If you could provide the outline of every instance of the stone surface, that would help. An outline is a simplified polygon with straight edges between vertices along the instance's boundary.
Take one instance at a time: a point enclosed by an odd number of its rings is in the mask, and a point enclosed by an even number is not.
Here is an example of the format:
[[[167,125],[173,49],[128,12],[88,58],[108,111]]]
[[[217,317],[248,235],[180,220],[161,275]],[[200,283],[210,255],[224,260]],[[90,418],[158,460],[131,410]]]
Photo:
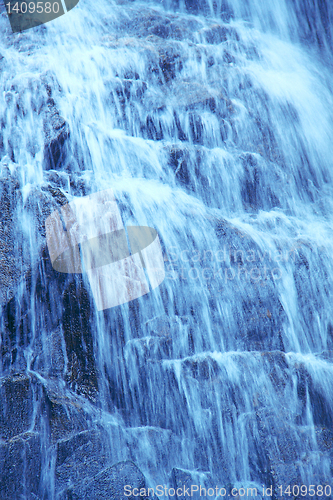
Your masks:
[[[22,375],[17,375],[1,380],[0,392],[1,396],[0,431],[0,435],[1,439],[6,440],[10,439],[17,435],[27,432],[34,427],[34,416],[33,412],[34,406],[34,393],[30,377]]]
[[[40,500],[41,473],[42,467],[41,439],[39,434],[32,432],[26,432],[10,439],[7,443],[0,442],[0,478],[1,498],[4,500],[11,500],[21,498],[28,498],[34,500]]]
[[[146,488],[146,482],[143,475],[133,462],[121,462],[110,467],[105,468],[93,477],[85,481],[86,485],[78,484],[57,496],[59,500],[67,499],[84,500],[88,499],[115,500],[124,500],[127,498],[136,498],[131,494],[126,496],[124,488],[127,485],[131,486],[131,490],[135,488],[142,489]],[[147,499],[146,495],[141,495],[140,498]]]
[[[55,102],[51,97],[49,97],[45,114],[44,123],[45,140],[44,153],[44,168],[48,170],[51,169],[62,169],[64,165],[66,154],[66,150],[65,146],[69,136],[68,126],[63,117],[61,117],[56,107]]]

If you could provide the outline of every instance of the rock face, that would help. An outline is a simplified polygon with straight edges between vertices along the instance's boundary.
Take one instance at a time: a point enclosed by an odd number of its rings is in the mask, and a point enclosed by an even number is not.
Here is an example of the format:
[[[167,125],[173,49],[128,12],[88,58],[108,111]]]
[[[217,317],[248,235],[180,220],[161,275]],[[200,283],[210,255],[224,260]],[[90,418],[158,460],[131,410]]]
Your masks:
[[[0,286],[1,302],[4,303],[13,297],[14,289],[20,278],[20,270],[21,266],[17,264],[16,255],[23,252],[18,248],[16,252],[15,245],[18,247],[18,240],[15,241],[15,228],[13,219],[14,212],[17,206],[22,205],[22,201],[18,189],[18,182],[15,178],[15,174],[12,176],[8,166],[2,161],[1,178],[1,196],[0,200],[2,209],[2,217],[0,230],[1,248],[2,248],[0,266]]]
[[[0,484],[3,498],[7,500],[14,498],[36,498],[40,487],[41,475],[41,444],[39,435],[32,432],[28,432],[15,437],[6,444],[0,443],[1,465],[1,479]]]
[[[47,101],[47,108],[44,121],[45,139],[44,159],[45,169],[49,169],[56,170],[63,167],[66,155],[66,142],[69,136],[68,127],[64,119],[60,116],[53,99],[49,98]]]
[[[136,488],[139,490],[147,488],[144,476],[132,462],[122,462],[106,468],[87,481],[87,487],[81,487],[75,491],[71,490],[66,492],[67,496],[58,498],[71,498],[79,500],[84,500],[90,498],[110,500],[117,500],[115,499],[124,500],[127,498],[134,498],[130,492]],[[124,485],[130,486],[125,492]],[[141,494],[141,498],[145,498],[145,496]]]
[[[87,428],[89,420],[82,410],[82,405],[57,392],[57,394],[48,389],[35,377],[21,374],[2,378],[0,387],[1,399],[0,427],[1,431],[1,494],[4,499],[25,497],[30,498],[38,498],[42,493],[41,488],[42,472],[45,468],[44,459],[42,450],[44,446],[49,446],[60,439],[73,434],[79,430]]]

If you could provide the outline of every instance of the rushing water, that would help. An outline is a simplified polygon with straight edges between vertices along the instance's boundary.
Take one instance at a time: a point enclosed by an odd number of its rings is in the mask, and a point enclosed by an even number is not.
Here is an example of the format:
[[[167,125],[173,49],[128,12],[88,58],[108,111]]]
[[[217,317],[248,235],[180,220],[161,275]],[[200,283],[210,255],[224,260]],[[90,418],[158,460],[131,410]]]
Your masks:
[[[331,7],[318,2],[240,0],[228,3],[210,3],[199,12],[188,4],[123,2],[82,0],[70,13],[40,28],[12,35],[4,12],[0,20],[0,110],[2,163],[16,169],[23,200],[28,200],[17,220],[25,240],[17,251],[25,251],[32,270],[31,287],[18,286],[13,301],[25,311],[25,341],[17,348],[20,354],[8,364],[3,361],[2,376],[23,370],[63,389],[62,380],[66,380],[69,398],[90,385],[99,388],[93,399],[83,400],[96,428],[103,425],[111,440],[111,462],[132,459],[147,478],[148,485],[169,484],[172,468],[188,470],[196,484],[258,488],[259,499],[264,485],[273,485],[277,496],[279,484],[330,484],[332,473],[333,316],[332,267],[333,235],[333,187],[332,180],[333,106],[330,27]],[[165,255],[166,279],[160,287],[137,300],[103,312],[96,311],[85,276],[78,286],[88,290],[88,299],[78,293],[63,293],[64,280],[47,286],[47,292],[37,291],[44,240],[38,237],[29,202],[47,182],[61,190],[68,200],[112,187],[125,225],[145,225],[157,229]],[[52,87],[52,97],[70,132],[66,153],[54,172],[45,169],[42,107],[46,101],[45,85]],[[48,339],[58,327],[62,333],[74,323],[73,353],[66,345],[66,362],[61,373],[51,374],[52,353],[48,353]],[[56,498],[57,488],[54,478],[54,447],[45,436],[43,448],[42,498]],[[73,358],[76,347],[91,341],[93,355],[80,388],[73,374]],[[41,343],[45,358],[43,370],[34,360]],[[47,272],[41,270],[42,282],[47,282]],[[9,311],[3,306],[3,325]],[[84,299],[90,304],[87,314]]]

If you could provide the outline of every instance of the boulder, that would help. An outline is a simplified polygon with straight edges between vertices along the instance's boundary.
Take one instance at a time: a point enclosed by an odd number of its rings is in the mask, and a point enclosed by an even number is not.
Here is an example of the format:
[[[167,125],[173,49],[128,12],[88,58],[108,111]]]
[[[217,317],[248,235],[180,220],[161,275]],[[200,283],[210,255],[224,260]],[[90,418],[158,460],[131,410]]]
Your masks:
[[[41,500],[42,496],[40,496],[41,490],[42,466],[42,459],[41,440],[40,435],[34,432],[26,432],[10,439],[9,441],[0,443],[0,488],[2,500],[10,500],[22,498],[32,500]]]
[[[78,400],[70,397],[61,391],[56,392],[56,390],[46,387],[34,376],[20,374],[16,374],[0,379],[0,391],[2,404],[0,410],[0,438],[6,441],[16,436],[31,430],[40,431],[43,420],[43,425],[47,430],[47,434],[50,442],[55,442],[68,436],[80,430],[86,429],[88,420],[82,406]]]
[[[266,250],[259,247],[248,234],[243,233],[226,221],[220,220],[215,225],[217,234],[220,240],[221,257],[220,274],[224,280],[223,293],[226,298],[237,292],[237,302],[234,306],[234,320],[236,336],[236,344],[240,349],[265,351],[274,350],[284,351],[284,324],[287,319],[279,297],[279,292],[276,282],[279,278],[278,263],[275,259],[280,256],[272,255]],[[283,258],[287,260],[291,256],[283,254]],[[231,348],[230,340],[226,339]]]
[[[0,241],[1,250],[0,259],[0,303],[6,303],[14,294],[15,287],[19,281],[22,274],[22,268],[27,271],[28,265],[28,260],[22,253],[23,235],[18,233],[16,223],[19,210],[22,206],[22,195],[19,189],[19,182],[17,172],[17,166],[6,157],[0,162],[0,200],[1,208]]]
[[[279,199],[276,193],[283,188],[283,176],[276,165],[268,163],[258,154],[248,154],[241,155],[240,160],[244,168],[244,174],[241,180],[241,194],[244,204],[244,208],[252,212],[256,212],[259,210],[269,210],[273,208],[280,208],[281,206]]]
[[[44,146],[44,167],[46,170],[53,169],[57,170],[63,168],[68,152],[66,148],[69,137],[69,129],[67,124],[63,117],[59,113],[54,100],[50,97],[47,101],[47,106],[45,111],[44,122],[45,145]]]
[[[171,472],[171,488],[174,488],[176,490],[180,488],[182,491],[182,495],[186,497],[186,494],[195,500],[199,500],[203,496],[207,496],[207,488],[213,488],[215,491],[215,484],[213,483],[211,475],[208,473],[201,473],[197,471],[190,471],[182,469],[177,468],[173,468]],[[203,488],[201,496],[199,491],[191,490],[192,485],[195,487]]]
[[[2,404],[0,410],[0,476],[1,498],[7,499],[20,498],[38,499],[45,498],[45,492],[50,486],[49,482],[50,476],[49,465],[43,450],[49,449],[49,454],[52,445],[58,443],[58,462],[66,460],[66,454],[73,453],[74,446],[66,448],[63,443],[73,440],[80,430],[84,434],[90,424],[91,419],[84,409],[83,402],[64,390],[57,384],[44,385],[39,379],[32,375],[17,374],[0,379],[0,395]]]
[[[29,376],[17,374],[0,380],[0,398],[1,402],[0,411],[0,439],[7,440],[13,437],[27,432],[34,427],[34,404],[36,404],[36,399],[31,379]]]
[[[91,309],[91,300],[81,275],[77,275],[74,279],[70,281],[65,285],[62,296],[63,311],[61,319],[64,335],[68,363],[67,364],[66,379],[70,387],[78,393],[94,400],[98,389],[96,367],[94,355],[93,339],[90,318],[93,311]]]
[[[0,240],[1,249],[0,262],[0,304],[8,303],[14,295],[18,285],[32,266],[36,266],[42,249],[46,244],[44,223],[47,216],[58,206],[65,203],[66,198],[63,192],[57,191],[48,183],[38,188],[33,187],[26,189],[23,197],[20,178],[23,168],[11,161],[7,156],[0,161],[0,201],[1,207]],[[30,231],[30,242],[26,237],[26,231]]]
[[[143,493],[146,486],[145,477],[133,462],[126,461],[118,463],[110,467],[104,468],[92,478],[85,481],[83,483],[78,481],[75,485],[62,492],[58,495],[57,500],[73,499],[78,500],[119,500],[134,499],[135,495],[126,493],[125,486],[131,486],[127,491],[131,491],[136,488]],[[149,496],[142,495],[139,497],[145,500]]]
[[[109,437],[105,431],[96,430],[85,430],[67,438],[59,440],[57,444],[55,471],[58,491],[66,491],[74,484],[80,489],[102,470],[112,465],[110,449],[110,442]]]

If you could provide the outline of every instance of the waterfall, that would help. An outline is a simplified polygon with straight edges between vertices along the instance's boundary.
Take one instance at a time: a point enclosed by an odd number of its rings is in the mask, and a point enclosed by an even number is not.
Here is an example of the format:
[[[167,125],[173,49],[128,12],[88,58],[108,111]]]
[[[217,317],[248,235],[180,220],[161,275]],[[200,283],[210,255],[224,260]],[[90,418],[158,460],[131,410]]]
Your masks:
[[[333,195],[331,146],[333,142],[332,5],[326,0],[233,0],[178,1],[82,0],[70,12],[44,25],[13,35],[4,5],[0,6],[0,194],[1,206],[0,303],[1,307],[0,410],[0,487],[2,500],[126,499],[136,495],[124,493],[125,484],[139,488],[166,488],[160,498],[171,498],[177,488],[190,488],[193,497],[218,497],[255,498],[332,498],[333,452],[333,260]],[[53,269],[46,237],[46,219],[62,209],[103,190],[112,190],[123,227],[138,226],[153,228],[159,236],[165,271],[164,282],[136,299],[99,311],[87,272],[67,273]]]

